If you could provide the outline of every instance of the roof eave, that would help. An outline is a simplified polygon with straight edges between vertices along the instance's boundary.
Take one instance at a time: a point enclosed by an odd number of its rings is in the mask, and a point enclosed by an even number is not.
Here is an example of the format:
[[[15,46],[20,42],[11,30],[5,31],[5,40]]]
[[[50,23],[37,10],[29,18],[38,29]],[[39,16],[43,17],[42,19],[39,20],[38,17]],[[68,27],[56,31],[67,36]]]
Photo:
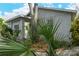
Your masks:
[[[73,13],[77,13],[77,11],[76,10],[64,9],[52,8],[51,8],[39,7],[39,9],[47,10],[56,11],[66,12]]]

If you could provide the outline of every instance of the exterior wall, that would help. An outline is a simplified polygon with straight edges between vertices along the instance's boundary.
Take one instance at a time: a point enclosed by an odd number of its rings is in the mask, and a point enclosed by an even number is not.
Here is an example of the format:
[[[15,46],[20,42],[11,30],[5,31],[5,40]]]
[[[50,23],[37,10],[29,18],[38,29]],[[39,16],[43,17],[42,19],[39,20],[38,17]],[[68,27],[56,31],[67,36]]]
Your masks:
[[[69,37],[70,37],[71,15],[70,13],[66,13],[66,12],[58,12],[58,11],[42,10],[41,8],[38,12],[38,17],[41,21],[42,19],[49,20],[50,19],[50,16],[53,20],[55,25],[57,21],[59,20],[59,22],[61,22],[60,27],[58,28],[58,31],[56,33],[57,36],[62,36],[64,40],[69,41]],[[22,38],[27,38],[28,35],[27,33],[28,32],[26,28],[27,25],[29,26],[28,24],[30,24],[22,19],[22,18],[19,18],[20,20],[15,19],[16,21],[11,21],[11,22],[9,22],[10,27],[13,29],[15,28],[13,27],[15,24],[19,24],[21,32],[20,33],[19,37],[21,40]],[[28,23],[28,24],[27,23]]]
[[[30,23],[25,21],[24,24],[24,36],[27,40],[29,37],[28,31],[29,29],[29,25]]]
[[[24,20],[21,18],[17,18],[19,19],[16,19],[12,21],[8,22],[10,29],[11,27],[14,31],[14,25],[19,25],[19,28],[20,32],[18,38],[19,39],[23,39],[24,37]],[[15,20],[16,20],[16,21],[15,22]]]
[[[59,27],[57,32],[56,35],[58,36],[62,36],[64,40],[65,40],[69,41],[70,33],[71,19],[71,14],[63,12],[54,11],[44,10],[39,10],[38,14],[40,21],[41,19],[50,20],[48,19],[52,18],[54,22],[55,25],[59,19],[60,21],[58,22],[61,22],[60,27]]]

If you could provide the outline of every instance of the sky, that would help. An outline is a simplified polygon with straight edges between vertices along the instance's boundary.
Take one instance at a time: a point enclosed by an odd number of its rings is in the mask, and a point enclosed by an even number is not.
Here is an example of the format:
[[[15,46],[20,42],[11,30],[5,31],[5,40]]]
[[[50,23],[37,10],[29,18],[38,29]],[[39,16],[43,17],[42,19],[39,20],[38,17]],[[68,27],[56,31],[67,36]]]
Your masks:
[[[24,15],[28,13],[29,12],[29,8],[28,4],[24,3],[0,3],[0,17],[7,19],[9,19],[17,15]],[[54,8],[68,9],[75,10],[75,9],[74,5],[73,7],[71,3],[39,3],[38,6],[41,7]]]

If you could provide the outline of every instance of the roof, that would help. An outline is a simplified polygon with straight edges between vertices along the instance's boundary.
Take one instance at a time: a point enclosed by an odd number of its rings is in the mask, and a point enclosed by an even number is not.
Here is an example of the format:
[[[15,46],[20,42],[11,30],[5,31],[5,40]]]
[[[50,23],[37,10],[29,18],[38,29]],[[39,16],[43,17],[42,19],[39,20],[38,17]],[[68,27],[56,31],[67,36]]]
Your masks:
[[[17,18],[23,18],[30,19],[32,18],[24,15],[22,16],[20,15],[18,15],[14,17],[7,20],[6,22],[12,21],[16,19]]]
[[[72,13],[76,14],[78,12],[76,10],[64,9],[51,8],[39,7],[38,8],[39,11],[40,9],[43,10],[56,11],[63,12]],[[7,20],[7,22],[15,19],[21,17],[31,19],[31,18],[27,16],[30,12],[29,12],[27,13],[25,14],[27,15],[18,15],[14,17]]]
[[[63,9],[55,8],[51,8],[39,7],[39,9],[46,10],[55,11],[66,12],[73,13],[77,13],[77,11],[75,10],[67,9]]]

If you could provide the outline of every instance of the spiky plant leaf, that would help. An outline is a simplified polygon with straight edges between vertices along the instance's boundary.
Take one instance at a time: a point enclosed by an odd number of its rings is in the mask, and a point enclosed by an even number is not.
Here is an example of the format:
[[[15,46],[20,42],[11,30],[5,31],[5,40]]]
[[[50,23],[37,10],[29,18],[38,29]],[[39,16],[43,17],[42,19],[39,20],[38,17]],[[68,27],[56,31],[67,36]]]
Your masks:
[[[0,55],[5,56],[20,56],[18,55],[22,56],[22,55],[26,56],[30,54],[30,55],[34,55],[31,53],[31,49],[29,48],[31,48],[30,45],[29,43],[28,45],[29,41],[30,40],[26,40],[28,41],[28,44],[26,41],[26,43],[22,42],[9,39],[5,38],[2,38],[2,40],[0,40]]]
[[[43,36],[43,39],[47,42],[49,47],[48,50],[48,55],[55,55],[55,51],[54,50],[60,46],[58,45],[59,41],[57,39],[61,40],[63,36],[56,36],[55,38],[55,35],[61,23],[61,20],[57,19],[59,20],[55,23],[54,23],[53,19],[46,20],[48,21],[46,23],[46,21],[42,19],[42,22],[39,22],[38,25],[38,33]],[[57,38],[56,39],[56,37],[57,37]]]

